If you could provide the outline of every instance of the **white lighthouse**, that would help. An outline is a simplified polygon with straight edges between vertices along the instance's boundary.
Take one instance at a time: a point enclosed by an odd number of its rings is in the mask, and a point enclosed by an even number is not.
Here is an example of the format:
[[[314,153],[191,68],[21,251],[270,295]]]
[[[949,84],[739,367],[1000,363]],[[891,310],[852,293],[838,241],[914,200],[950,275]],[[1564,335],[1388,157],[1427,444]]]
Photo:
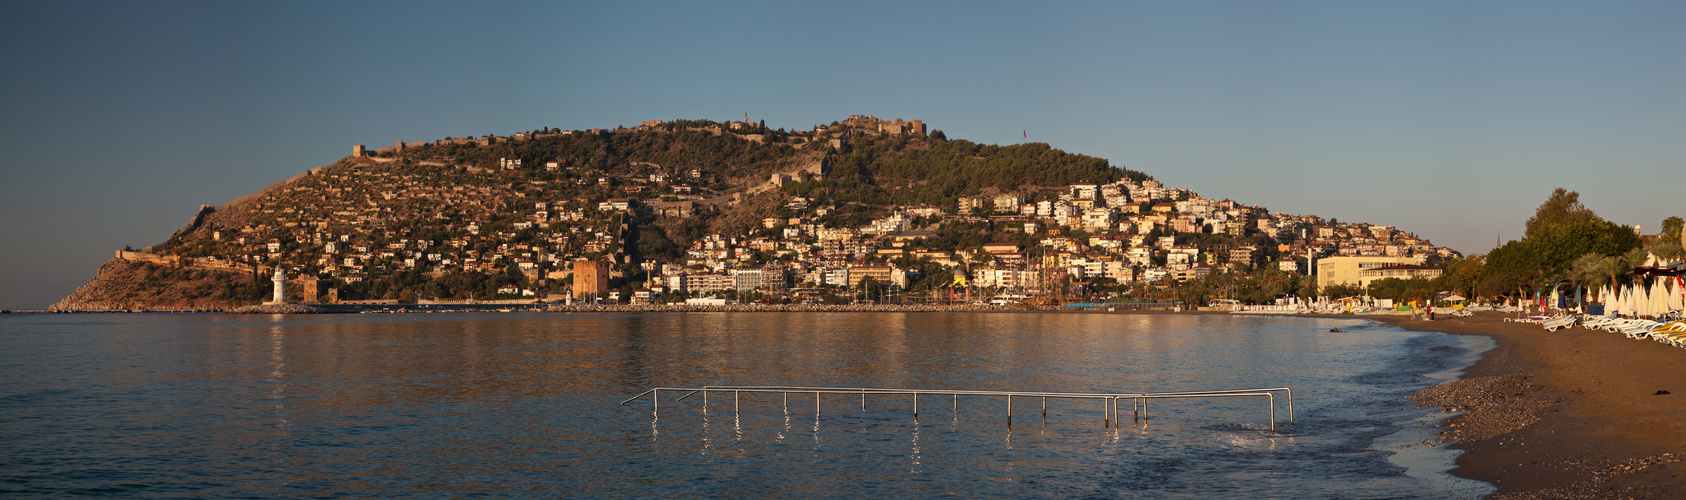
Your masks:
[[[273,303],[286,303],[285,287],[286,277],[282,268],[278,265],[272,278],[274,285],[274,292]]]

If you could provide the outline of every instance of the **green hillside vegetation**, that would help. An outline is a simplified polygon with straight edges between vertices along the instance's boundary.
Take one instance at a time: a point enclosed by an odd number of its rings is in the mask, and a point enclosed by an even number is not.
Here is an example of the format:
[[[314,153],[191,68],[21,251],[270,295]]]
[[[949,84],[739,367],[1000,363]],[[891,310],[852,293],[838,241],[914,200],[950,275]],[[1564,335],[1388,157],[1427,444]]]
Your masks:
[[[835,157],[830,173],[824,177],[787,185],[783,191],[794,196],[823,198],[874,205],[933,205],[952,210],[958,198],[992,190],[1001,192],[1041,187],[1061,187],[1073,184],[1102,184],[1126,178],[1138,181],[1150,179],[1146,174],[1112,166],[1104,159],[1057,150],[1043,143],[1003,146],[979,144],[964,140],[947,140],[938,133],[931,137],[899,136],[860,140]]]
[[[715,183],[704,187],[723,188],[725,180],[739,178],[764,178],[778,168],[787,165],[797,157],[798,150],[789,144],[775,143],[765,144],[687,127],[668,126],[654,129],[628,132],[583,132],[567,134],[546,134],[530,140],[486,146],[458,143],[430,144],[402,152],[401,157],[414,161],[442,161],[450,164],[492,169],[500,168],[498,161],[505,158],[521,160],[523,170],[543,177],[545,162],[557,162],[575,172],[593,172],[614,176],[649,175],[648,168],[634,163],[652,163],[663,166],[668,175],[682,175],[681,170],[699,169],[708,172]]]

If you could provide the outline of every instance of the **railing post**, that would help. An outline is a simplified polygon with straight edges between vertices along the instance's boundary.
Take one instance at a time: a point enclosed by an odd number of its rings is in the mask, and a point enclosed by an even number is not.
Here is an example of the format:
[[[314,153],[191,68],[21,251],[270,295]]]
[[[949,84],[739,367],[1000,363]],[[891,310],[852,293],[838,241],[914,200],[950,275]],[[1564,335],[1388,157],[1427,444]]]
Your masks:
[[[949,393],[951,397],[951,410],[958,421],[958,398],[960,394],[991,396],[1006,396],[1006,424],[1011,427],[1014,415],[1014,397],[1021,395],[1040,398],[1041,402],[1041,414],[1043,422],[1047,421],[1048,400],[1052,398],[1081,399],[1103,399],[1103,425],[1107,428],[1122,427],[1122,415],[1118,405],[1119,399],[1131,399],[1133,406],[1132,411],[1135,420],[1144,426],[1149,419],[1148,400],[1160,398],[1214,398],[1263,396],[1267,398],[1269,430],[1276,433],[1277,412],[1275,405],[1275,391],[1287,392],[1290,423],[1295,419],[1291,388],[1284,388],[1119,394],[956,390],[944,390],[930,391],[938,394]],[[814,396],[816,423],[822,412],[823,395],[827,393],[846,394],[853,391],[861,396],[861,411],[865,413],[867,396],[873,394],[906,394],[912,397],[912,412],[917,424],[920,413],[920,397],[925,391],[914,389],[887,389],[840,387],[760,386],[707,386],[700,388],[653,388],[645,392],[651,396],[653,414],[659,414],[661,390],[677,390],[685,394],[676,400],[681,401],[699,392],[703,392],[702,412],[706,415],[709,410],[709,391],[729,391],[733,393],[733,409],[735,414],[741,412],[741,392],[777,392],[781,394],[782,410],[789,415],[789,392],[811,392]],[[620,403],[624,405],[644,396],[640,394]]]

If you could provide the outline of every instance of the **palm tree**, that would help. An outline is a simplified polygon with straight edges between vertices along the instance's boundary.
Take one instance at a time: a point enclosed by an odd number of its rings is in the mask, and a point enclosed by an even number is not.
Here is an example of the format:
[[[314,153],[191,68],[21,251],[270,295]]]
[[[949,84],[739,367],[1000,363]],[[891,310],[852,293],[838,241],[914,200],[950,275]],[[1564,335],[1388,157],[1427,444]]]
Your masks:
[[[1589,290],[1602,281],[1605,275],[1601,264],[1607,257],[1595,252],[1590,252],[1579,257],[1572,262],[1567,271],[1569,280],[1579,286],[1586,286]]]
[[[1686,259],[1686,249],[1683,249],[1678,243],[1665,241],[1660,241],[1644,247],[1646,251],[1655,256],[1660,260],[1662,264],[1679,261]]]
[[[1619,296],[1620,292],[1619,283],[1621,278],[1630,272],[1633,266],[1627,264],[1628,256],[1607,256],[1597,255],[1597,259],[1587,259],[1588,255],[1576,260],[1576,266],[1582,266],[1582,260],[1587,260],[1585,269],[1590,283],[1592,278],[1602,281],[1607,277],[1612,296],[1600,298],[1607,304]]]
[[[1632,268],[1645,265],[1650,256],[1650,251],[1646,248],[1642,247],[1631,249],[1620,257],[1621,263],[1628,268],[1623,272],[1631,272]]]

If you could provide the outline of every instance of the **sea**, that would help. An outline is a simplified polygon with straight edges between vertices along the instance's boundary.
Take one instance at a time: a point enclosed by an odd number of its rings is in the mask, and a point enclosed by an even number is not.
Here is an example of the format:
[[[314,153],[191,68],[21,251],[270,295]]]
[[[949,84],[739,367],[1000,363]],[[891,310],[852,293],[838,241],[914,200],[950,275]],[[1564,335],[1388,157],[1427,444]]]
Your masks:
[[[293,315],[151,314],[0,314],[0,497],[148,497],[989,498],[1474,498],[1493,492],[1493,486],[1447,475],[1457,452],[1423,443],[1446,414],[1412,406],[1405,395],[1455,377],[1492,345],[1490,339],[1410,331],[1363,319],[1213,315],[1004,312],[779,312],[580,314],[514,313]],[[1291,387],[1292,418],[1285,398],[1149,399],[1144,419],[1135,402],[1121,399],[1115,423],[1099,399],[1015,399],[1010,422],[1006,398],[985,394],[922,397],[916,417],[911,396],[792,393],[661,392],[654,402],[647,390],[726,385],[1080,393],[1139,393]]]

